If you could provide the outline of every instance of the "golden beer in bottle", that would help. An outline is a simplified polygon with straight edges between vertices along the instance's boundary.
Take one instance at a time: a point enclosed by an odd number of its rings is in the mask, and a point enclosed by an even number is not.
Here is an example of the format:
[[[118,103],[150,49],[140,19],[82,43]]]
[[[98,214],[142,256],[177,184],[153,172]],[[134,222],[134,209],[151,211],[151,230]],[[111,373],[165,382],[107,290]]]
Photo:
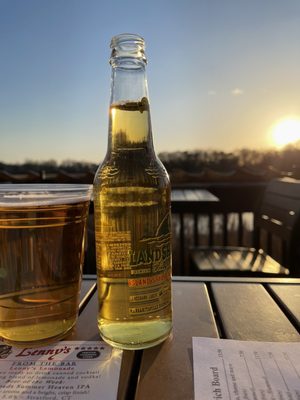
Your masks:
[[[146,74],[146,60],[144,52],[144,40],[139,35],[123,34],[111,38],[112,55],[110,61],[112,68],[112,85],[109,120],[108,151],[95,176],[94,185],[94,200],[97,278],[99,302],[98,325],[102,338],[113,346],[125,349],[140,349],[153,346],[168,338],[172,328],[171,289],[171,225],[170,202],[170,184],[167,172],[155,153],[153,146]]]

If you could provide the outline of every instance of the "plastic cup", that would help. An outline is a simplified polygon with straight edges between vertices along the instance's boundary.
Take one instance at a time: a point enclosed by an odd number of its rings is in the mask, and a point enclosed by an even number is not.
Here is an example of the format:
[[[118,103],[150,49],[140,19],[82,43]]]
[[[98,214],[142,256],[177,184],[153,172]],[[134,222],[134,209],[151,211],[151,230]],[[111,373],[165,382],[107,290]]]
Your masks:
[[[71,330],[77,320],[84,253],[86,224],[92,190],[92,185],[60,184],[1,184],[0,189],[0,338],[7,343],[24,346],[43,345],[62,338]]]

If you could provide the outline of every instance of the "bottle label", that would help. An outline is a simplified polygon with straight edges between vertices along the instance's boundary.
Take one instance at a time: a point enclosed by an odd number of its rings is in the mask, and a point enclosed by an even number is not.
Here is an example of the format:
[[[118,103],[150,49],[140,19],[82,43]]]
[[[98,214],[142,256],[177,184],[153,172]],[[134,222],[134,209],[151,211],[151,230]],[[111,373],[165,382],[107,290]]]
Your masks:
[[[101,257],[101,263],[103,271],[105,275],[115,276],[119,276],[136,279],[142,277],[149,276],[153,279],[155,275],[165,272],[170,266],[171,249],[170,238],[170,234],[163,235],[158,238],[151,238],[140,241],[140,247],[133,251],[130,239],[130,232],[118,232],[102,235],[101,248],[102,248]]]
[[[147,314],[162,310],[164,308],[170,306],[171,300],[171,242],[169,213],[159,225],[153,236],[140,239],[134,247],[132,243],[131,231],[125,231],[100,234],[101,252],[101,265],[101,271],[98,271],[103,277],[125,279],[127,283],[128,293],[128,311],[130,315],[138,315]]]
[[[129,311],[130,315],[139,315],[151,313],[161,310],[166,307],[169,307],[171,302],[171,272],[170,270],[162,274],[149,277],[130,279],[128,280],[129,292]]]
[[[128,262],[129,253],[131,248],[130,239],[131,237],[130,232],[124,231],[122,232],[112,232],[108,234],[107,233],[100,235],[101,251],[97,256],[97,265],[101,265],[101,269],[103,270],[104,274],[112,277],[125,276],[123,271],[130,270],[130,266]]]

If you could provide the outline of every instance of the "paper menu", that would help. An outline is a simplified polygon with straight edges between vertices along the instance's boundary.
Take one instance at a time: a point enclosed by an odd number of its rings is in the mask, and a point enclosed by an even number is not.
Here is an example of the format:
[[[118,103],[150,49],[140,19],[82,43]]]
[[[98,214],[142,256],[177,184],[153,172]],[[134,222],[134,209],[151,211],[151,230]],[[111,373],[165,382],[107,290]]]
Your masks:
[[[17,348],[0,343],[0,400],[97,400],[101,399],[110,400],[116,400],[119,378],[122,354],[121,350],[114,349],[102,341],[93,341],[89,342],[79,341],[62,341],[52,346],[33,348]]]
[[[193,337],[193,346],[194,384],[195,400],[265,400],[300,400],[300,343],[260,342],[242,341],[206,338]]]

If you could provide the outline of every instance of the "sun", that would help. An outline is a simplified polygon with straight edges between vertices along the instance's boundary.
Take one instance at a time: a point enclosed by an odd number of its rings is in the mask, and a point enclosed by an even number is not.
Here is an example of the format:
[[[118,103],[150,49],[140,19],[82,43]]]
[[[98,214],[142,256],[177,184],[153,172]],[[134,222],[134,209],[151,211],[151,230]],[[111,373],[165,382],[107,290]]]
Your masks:
[[[276,123],[272,129],[272,142],[276,147],[281,148],[288,144],[296,142],[300,139],[300,119],[294,118],[286,118]]]

